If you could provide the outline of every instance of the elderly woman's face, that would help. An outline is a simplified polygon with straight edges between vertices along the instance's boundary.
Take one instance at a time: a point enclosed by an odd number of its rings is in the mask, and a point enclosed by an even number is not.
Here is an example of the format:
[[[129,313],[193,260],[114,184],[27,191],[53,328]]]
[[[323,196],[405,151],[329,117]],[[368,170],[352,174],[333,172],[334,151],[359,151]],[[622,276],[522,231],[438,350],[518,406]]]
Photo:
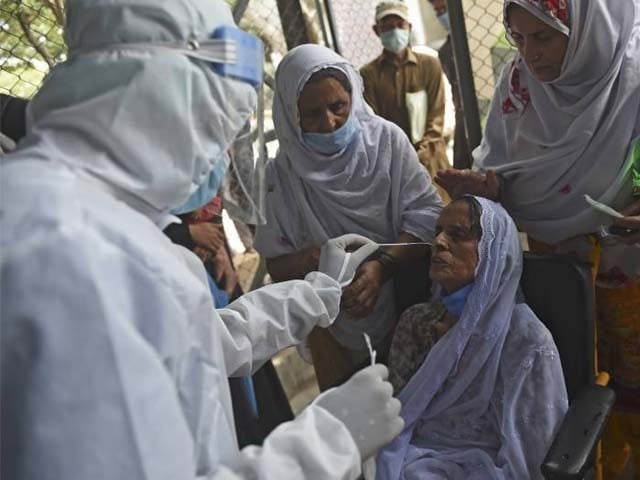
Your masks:
[[[455,201],[443,209],[436,226],[436,234],[430,268],[430,277],[444,288],[447,293],[451,293],[472,282],[475,276],[475,270],[478,263],[478,232],[473,229],[470,217],[470,207],[466,201]]]
[[[562,67],[568,44],[568,37],[539,19],[520,6],[513,4],[508,9],[508,23],[512,40],[534,76],[540,81],[546,82],[554,80],[560,76]]]
[[[299,97],[298,106],[300,118],[300,125],[303,132],[308,133],[330,133],[340,128],[348,119],[351,108],[351,96],[338,80],[331,78],[325,78],[318,81],[306,84]]]

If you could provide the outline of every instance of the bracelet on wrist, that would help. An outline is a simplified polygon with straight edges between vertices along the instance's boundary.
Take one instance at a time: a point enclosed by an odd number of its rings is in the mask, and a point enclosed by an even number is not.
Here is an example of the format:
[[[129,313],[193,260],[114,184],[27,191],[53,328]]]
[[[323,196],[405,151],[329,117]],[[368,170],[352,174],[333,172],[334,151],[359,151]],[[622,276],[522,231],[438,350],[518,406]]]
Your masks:
[[[391,277],[395,274],[398,269],[398,262],[396,258],[392,255],[386,251],[380,250],[376,259],[381,265],[386,276]]]

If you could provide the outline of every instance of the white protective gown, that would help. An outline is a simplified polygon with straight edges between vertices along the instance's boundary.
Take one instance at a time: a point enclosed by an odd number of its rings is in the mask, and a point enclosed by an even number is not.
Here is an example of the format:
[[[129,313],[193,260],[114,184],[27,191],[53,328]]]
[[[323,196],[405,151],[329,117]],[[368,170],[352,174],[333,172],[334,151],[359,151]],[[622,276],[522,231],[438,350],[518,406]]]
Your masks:
[[[223,150],[246,120],[235,103],[252,97],[238,82],[222,80],[178,52],[103,51],[104,46],[129,42],[173,41],[205,37],[220,23],[233,23],[227,6],[215,0],[67,0],[67,37],[71,61],[55,68],[29,109],[30,129],[19,150],[3,158],[0,168],[1,379],[2,477],[13,480],[139,480],[356,478],[361,467],[357,446],[344,424],[321,407],[313,405],[293,421],[282,425],[269,436],[262,447],[237,448],[227,377],[249,375],[281,348],[300,342],[315,325],[328,326],[337,315],[341,289],[335,281],[320,273],[310,274],[305,281],[291,281],[254,291],[215,313],[203,267],[192,253],[172,244],[162,233],[168,209],[183,202],[194,184],[210,170],[211,147]]]
[[[238,453],[227,376],[251,374],[278,350],[303,340],[315,324],[329,325],[339,311],[340,287],[334,280],[320,273],[311,273],[305,281],[292,281],[269,286],[245,295],[225,309],[214,311],[203,268],[194,254],[172,244],[149,219],[102,192],[89,190],[70,172],[44,162],[26,161],[3,167],[2,277],[2,466],[8,480],[136,479],[251,478],[263,479],[355,478],[359,471],[359,453],[346,427],[321,407],[312,406],[294,421],[281,426],[268,437],[263,447],[249,447]]]

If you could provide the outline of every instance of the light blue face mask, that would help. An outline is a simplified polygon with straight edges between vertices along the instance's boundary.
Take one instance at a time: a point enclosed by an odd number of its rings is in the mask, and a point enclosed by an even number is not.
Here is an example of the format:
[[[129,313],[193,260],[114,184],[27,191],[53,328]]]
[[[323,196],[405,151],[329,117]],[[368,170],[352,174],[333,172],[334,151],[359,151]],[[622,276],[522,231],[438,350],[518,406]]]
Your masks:
[[[381,33],[380,37],[382,44],[385,49],[397,54],[403,51],[409,45],[410,32],[408,29],[404,29],[394,28],[394,29]]]
[[[460,317],[467,302],[467,299],[473,288],[474,284],[471,283],[448,295],[442,297],[441,300],[445,307],[448,312],[458,317]]]
[[[212,200],[217,194],[226,174],[229,164],[229,156],[225,153],[215,163],[207,178],[182,206],[171,211],[176,215],[180,215],[192,212],[204,206]]]
[[[353,114],[350,113],[349,117],[345,123],[339,128],[333,132],[329,133],[303,133],[303,141],[308,147],[316,152],[326,155],[333,155],[345,149],[352,141],[360,129],[360,127]]]
[[[438,20],[446,31],[449,32],[451,31],[449,15],[448,11],[445,12],[437,16]]]

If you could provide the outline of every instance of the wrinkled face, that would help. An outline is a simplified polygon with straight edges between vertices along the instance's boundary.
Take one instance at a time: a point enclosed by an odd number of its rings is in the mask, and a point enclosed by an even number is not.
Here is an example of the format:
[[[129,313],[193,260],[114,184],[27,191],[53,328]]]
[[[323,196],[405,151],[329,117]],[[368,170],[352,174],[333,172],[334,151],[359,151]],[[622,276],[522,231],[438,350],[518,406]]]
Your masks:
[[[447,5],[446,0],[429,0],[437,15],[441,15],[446,12],[447,12]]]
[[[545,23],[518,5],[511,4],[507,13],[510,37],[527,64],[532,73],[539,81],[546,82],[551,81],[559,77],[568,45],[568,37]]]
[[[438,283],[445,289],[446,293],[451,293],[472,282],[475,276],[475,272],[478,262],[478,252],[479,234],[472,226],[469,205],[464,201],[455,201],[443,209],[436,226],[436,234],[430,268],[430,276],[432,280]]]
[[[400,16],[391,14],[393,15],[388,15],[379,20],[374,27],[374,31],[378,36],[382,33],[395,29],[395,28],[409,30],[411,29],[411,24]]]
[[[338,80],[331,78],[325,78],[318,81],[306,84],[301,93],[298,102],[301,130],[306,133],[330,133],[340,128],[348,119],[351,108],[351,96]]]

